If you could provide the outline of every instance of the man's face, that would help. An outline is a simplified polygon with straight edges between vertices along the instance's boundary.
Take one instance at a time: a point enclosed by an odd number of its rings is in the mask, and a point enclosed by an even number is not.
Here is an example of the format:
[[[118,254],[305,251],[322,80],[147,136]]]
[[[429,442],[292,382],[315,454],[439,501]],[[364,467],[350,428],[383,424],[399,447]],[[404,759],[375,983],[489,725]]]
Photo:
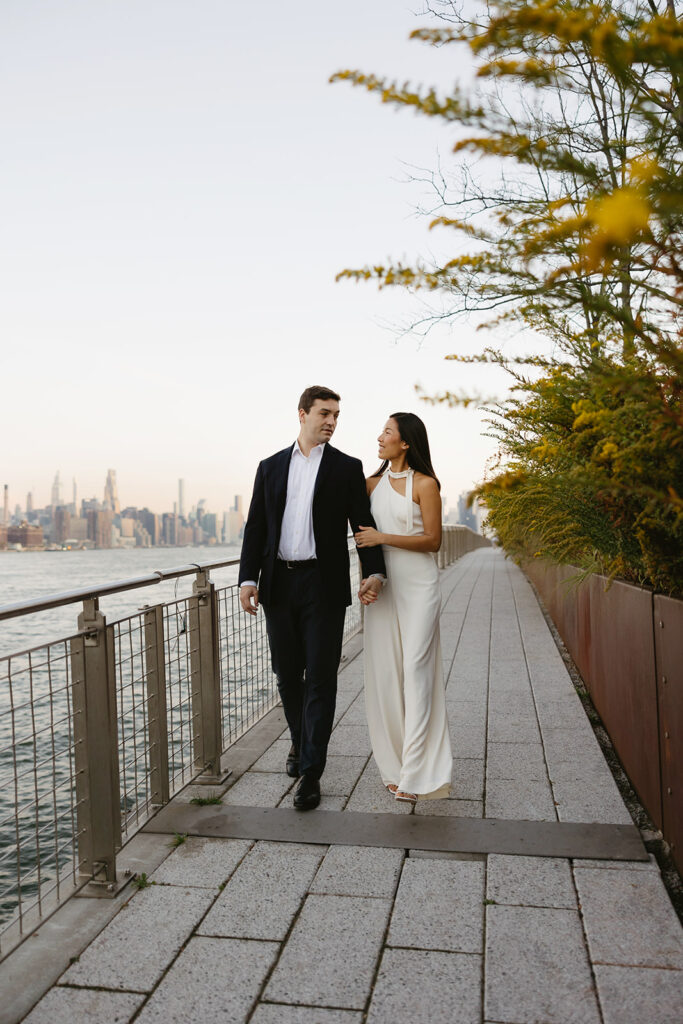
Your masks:
[[[333,399],[316,399],[311,408],[310,412],[306,413],[303,409],[299,409],[299,417],[301,425],[301,432],[311,445],[321,444],[329,441],[336,428],[340,410],[339,402]]]

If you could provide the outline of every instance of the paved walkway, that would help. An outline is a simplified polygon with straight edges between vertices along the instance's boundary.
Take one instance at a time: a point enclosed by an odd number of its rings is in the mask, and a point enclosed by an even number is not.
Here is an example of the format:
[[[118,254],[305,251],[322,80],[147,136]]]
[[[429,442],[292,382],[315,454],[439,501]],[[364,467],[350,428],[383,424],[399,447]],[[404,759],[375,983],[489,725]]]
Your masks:
[[[122,861],[157,883],[111,902],[75,899],[60,926],[57,916],[15,954],[15,985],[28,977],[32,956],[44,949],[42,989],[57,981],[26,1019],[30,1024],[200,1021],[204,1024],[385,1024],[495,1024],[672,1024],[683,1019],[683,936],[653,858],[624,860],[619,838],[637,836],[530,586],[520,571],[492,549],[480,549],[443,572],[442,640],[454,761],[453,799],[417,804],[414,812],[385,793],[372,760],[364,717],[360,639],[347,646],[321,809],[302,816],[290,810],[292,781],[283,771],[288,744],[281,710],[276,709],[225,756],[234,773],[220,806],[196,808],[188,804],[199,789],[188,789],[125,849]],[[490,851],[533,847],[542,835],[557,837],[567,856],[528,856]],[[597,837],[607,859],[587,859],[585,850]],[[168,841],[177,821],[189,835],[177,848]],[[430,834],[449,850],[424,850]],[[108,917],[95,924],[85,905]],[[2,1019],[17,1020],[15,1002]],[[590,823],[621,826],[599,832]],[[298,842],[304,832],[318,841]],[[582,830],[561,823],[588,823]]]

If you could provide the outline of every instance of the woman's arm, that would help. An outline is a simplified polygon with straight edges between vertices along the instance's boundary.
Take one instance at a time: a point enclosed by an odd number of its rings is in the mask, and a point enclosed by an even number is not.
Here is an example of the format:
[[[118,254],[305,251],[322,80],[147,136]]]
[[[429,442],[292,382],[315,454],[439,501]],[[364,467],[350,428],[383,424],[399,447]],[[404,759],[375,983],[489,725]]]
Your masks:
[[[355,538],[358,548],[386,545],[402,549],[423,552],[436,552],[440,549],[442,528],[441,521],[442,511],[440,493],[436,482],[433,478],[425,476],[418,481],[414,480],[414,494],[420,506],[423,520],[423,533],[416,535],[397,535],[380,533],[375,528],[360,526]]]

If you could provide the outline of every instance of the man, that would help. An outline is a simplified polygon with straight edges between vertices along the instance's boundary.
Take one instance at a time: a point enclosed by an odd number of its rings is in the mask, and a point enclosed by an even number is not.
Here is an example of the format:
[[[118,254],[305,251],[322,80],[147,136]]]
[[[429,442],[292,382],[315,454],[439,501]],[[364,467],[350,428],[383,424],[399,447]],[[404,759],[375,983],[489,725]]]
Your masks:
[[[320,803],[320,778],[324,769],[333,721],[345,612],[351,600],[347,530],[350,521],[354,534],[360,525],[373,525],[361,462],[329,446],[339,415],[340,396],[326,387],[307,387],[299,401],[300,432],[296,443],[259,463],[243,539],[239,576],[241,605],[245,612],[256,615],[259,603],[263,604],[273,664],[292,742],[286,765],[288,775],[300,778],[294,793],[294,806],[300,810],[312,809]],[[359,551],[364,573],[360,591],[365,604],[375,600],[381,590],[385,569],[381,546]]]

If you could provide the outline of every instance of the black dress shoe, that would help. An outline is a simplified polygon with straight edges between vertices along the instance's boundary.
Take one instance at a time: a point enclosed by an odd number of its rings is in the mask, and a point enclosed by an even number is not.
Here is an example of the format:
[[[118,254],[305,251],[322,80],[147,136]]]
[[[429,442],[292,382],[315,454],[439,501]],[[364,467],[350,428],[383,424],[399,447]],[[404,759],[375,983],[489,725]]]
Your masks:
[[[294,744],[292,745],[287,756],[286,763],[286,771],[287,775],[293,778],[299,778],[299,754]]]
[[[320,802],[320,787],[319,780],[308,775],[303,775],[296,786],[294,793],[294,808],[301,810],[308,810],[316,808]]]

